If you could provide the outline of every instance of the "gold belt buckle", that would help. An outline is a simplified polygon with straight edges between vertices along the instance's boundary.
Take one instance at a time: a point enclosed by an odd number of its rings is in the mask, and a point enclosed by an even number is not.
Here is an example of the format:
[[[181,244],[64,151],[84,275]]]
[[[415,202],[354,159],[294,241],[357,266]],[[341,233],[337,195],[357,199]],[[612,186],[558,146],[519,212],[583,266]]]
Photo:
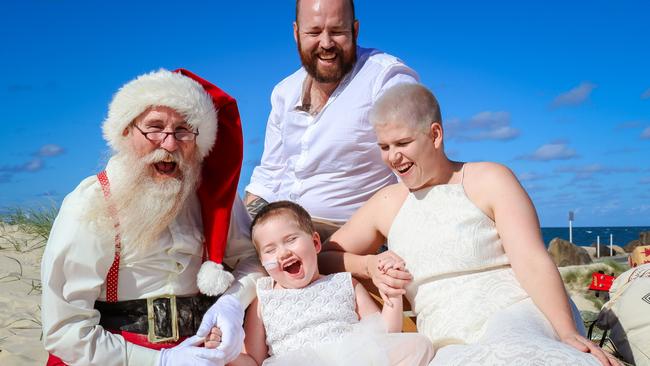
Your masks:
[[[160,296],[147,298],[147,307],[148,329],[147,339],[151,343],[174,342],[179,341],[178,317],[177,312],[176,299],[176,295],[164,295]],[[163,298],[170,299],[171,324],[172,336],[170,337],[160,337],[155,332],[155,314],[153,305],[154,301]]]

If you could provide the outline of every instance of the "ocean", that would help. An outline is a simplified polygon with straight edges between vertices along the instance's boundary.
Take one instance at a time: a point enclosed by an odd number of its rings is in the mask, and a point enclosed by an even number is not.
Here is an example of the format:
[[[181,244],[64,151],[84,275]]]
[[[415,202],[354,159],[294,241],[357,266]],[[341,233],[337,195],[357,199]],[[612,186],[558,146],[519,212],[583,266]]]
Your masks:
[[[639,239],[639,233],[645,231],[650,231],[650,227],[647,226],[635,227],[573,227],[573,243],[580,246],[590,246],[597,242],[597,236],[600,236],[600,242],[604,245],[609,245],[610,239],[610,234],[613,235],[613,245],[626,246],[630,241]],[[569,227],[549,227],[541,229],[545,245],[548,247],[549,243],[553,238],[558,237],[569,241]]]

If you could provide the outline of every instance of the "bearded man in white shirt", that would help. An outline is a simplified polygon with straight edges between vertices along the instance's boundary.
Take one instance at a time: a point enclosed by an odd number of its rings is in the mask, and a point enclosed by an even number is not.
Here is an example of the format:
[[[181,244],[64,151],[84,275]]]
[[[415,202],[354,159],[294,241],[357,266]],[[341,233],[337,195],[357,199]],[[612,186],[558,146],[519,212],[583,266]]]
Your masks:
[[[382,162],[374,133],[367,119],[369,110],[385,89],[402,82],[418,83],[418,75],[398,59],[378,50],[356,47],[360,23],[355,18],[353,0],[299,0],[296,4],[296,19],[293,25],[295,38],[303,67],[276,85],[271,96],[272,110],[267,124],[264,150],[260,165],[254,169],[250,183],[246,188],[245,202],[251,215],[255,215],[268,201],[289,200],[299,203],[310,212],[323,241],[350,217],[372,194],[381,188],[396,182],[396,178]]]
[[[42,262],[42,298],[43,342],[50,355],[48,365],[223,365],[239,355],[243,339],[243,311],[255,297],[254,282],[262,273],[249,237],[250,218],[236,192],[242,157],[241,124],[235,100],[213,85],[186,70],[171,71],[159,70],[139,77],[126,84],[115,94],[103,127],[104,136],[114,152],[103,172],[85,179],[64,201],[52,229]],[[223,332],[220,346],[216,349],[202,348],[202,340],[216,325]],[[235,268],[232,275],[216,262]]]

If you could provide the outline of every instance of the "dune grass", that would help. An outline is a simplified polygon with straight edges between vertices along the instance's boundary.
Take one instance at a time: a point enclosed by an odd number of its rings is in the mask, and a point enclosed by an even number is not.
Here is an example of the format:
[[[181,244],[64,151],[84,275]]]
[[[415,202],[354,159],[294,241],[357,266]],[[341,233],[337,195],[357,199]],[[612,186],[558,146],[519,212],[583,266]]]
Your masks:
[[[3,224],[0,227],[0,244],[0,250],[8,247],[19,252],[23,252],[40,249],[44,247],[47,241],[52,225],[59,210],[53,205],[48,207],[24,209],[20,208],[7,209],[5,213],[0,214],[0,220]],[[27,234],[27,237],[23,236],[18,236],[8,230],[9,226],[23,233]]]
[[[563,281],[570,292],[580,292],[588,300],[593,303],[599,310],[606,301],[606,296],[602,295],[596,297],[595,292],[588,289],[592,279],[592,273],[594,272],[603,271],[605,274],[617,276],[628,269],[628,267],[611,260],[606,260],[606,261],[585,266],[565,267],[561,268],[560,271]]]
[[[19,291],[24,290],[26,296],[41,294],[42,288],[40,278],[34,272],[34,268],[23,262],[27,257],[33,258],[37,257],[39,262],[53,223],[59,210],[53,204],[47,207],[23,209],[24,208],[4,209],[0,214],[0,255],[8,260],[6,268],[0,269],[0,285],[11,283],[20,283]],[[38,341],[42,340],[40,312],[40,305],[35,305],[34,308],[27,308],[2,322],[0,327],[3,331],[0,337],[0,352],[5,348],[9,338],[15,336],[28,337],[35,332],[40,334]]]
[[[24,253],[36,251],[40,257],[45,246],[53,223],[58,211],[57,207],[53,206],[37,209],[9,209],[0,215],[0,251],[5,251],[4,257],[16,262],[15,270],[0,271],[0,284],[17,281],[25,282],[27,286],[27,295],[34,294],[41,294],[41,283],[39,279],[23,275],[23,264],[16,253]],[[17,319],[21,321],[6,327],[12,328],[23,329],[24,323],[35,324],[39,319]]]

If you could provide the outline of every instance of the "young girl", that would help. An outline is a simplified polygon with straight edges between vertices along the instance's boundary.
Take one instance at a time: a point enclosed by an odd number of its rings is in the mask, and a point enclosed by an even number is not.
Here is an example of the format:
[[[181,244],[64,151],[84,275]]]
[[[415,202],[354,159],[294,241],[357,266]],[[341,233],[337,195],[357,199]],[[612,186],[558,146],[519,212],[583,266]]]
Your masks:
[[[402,326],[402,295],[387,299],[381,313],[364,287],[346,272],[324,276],[320,275],[317,264],[317,255],[321,248],[320,237],[314,229],[309,214],[297,204],[286,201],[279,201],[268,205],[259,212],[252,223],[252,237],[262,263],[270,276],[257,280],[257,298],[247,310],[245,325],[246,334],[244,352],[231,365],[339,365],[401,365],[408,366],[427,365],[433,356],[432,347],[428,339],[416,333],[400,334]],[[218,330],[209,336],[205,346],[217,345],[219,337]],[[403,263],[382,263],[383,268],[403,268]]]

